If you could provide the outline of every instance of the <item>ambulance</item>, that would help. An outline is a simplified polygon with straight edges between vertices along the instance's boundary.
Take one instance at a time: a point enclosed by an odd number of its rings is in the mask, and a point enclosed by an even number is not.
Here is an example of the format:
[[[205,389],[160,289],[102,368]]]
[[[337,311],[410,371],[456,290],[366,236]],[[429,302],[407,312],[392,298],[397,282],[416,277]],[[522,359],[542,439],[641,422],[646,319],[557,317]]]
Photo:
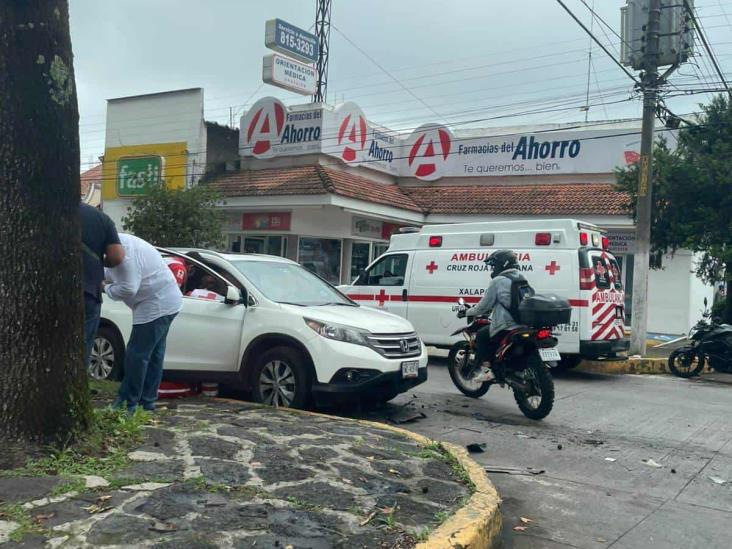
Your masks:
[[[456,317],[458,298],[473,304],[478,303],[491,281],[490,268],[483,262],[497,249],[511,249],[517,254],[520,270],[538,294],[552,293],[568,299],[572,307],[571,322],[555,329],[562,358],[561,367],[574,367],[583,359],[615,358],[624,356],[629,347],[624,324],[625,296],[618,262],[608,250],[608,239],[599,227],[573,219],[552,219],[434,225],[417,228],[408,227],[393,235],[388,250],[363,271],[351,285],[339,288],[357,303],[400,315],[412,323],[426,345],[448,349],[460,339],[451,335],[466,322]]]

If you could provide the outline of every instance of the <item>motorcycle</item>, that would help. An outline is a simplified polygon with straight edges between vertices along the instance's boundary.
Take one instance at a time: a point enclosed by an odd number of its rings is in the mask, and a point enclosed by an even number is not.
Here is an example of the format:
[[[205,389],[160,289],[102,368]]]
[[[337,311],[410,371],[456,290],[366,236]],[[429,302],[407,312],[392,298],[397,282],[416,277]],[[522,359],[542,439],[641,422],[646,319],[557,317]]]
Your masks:
[[[671,372],[678,377],[689,378],[699,375],[708,361],[710,367],[718,372],[732,373],[732,326],[728,324],[722,324],[712,317],[705,297],[702,318],[690,331],[688,337],[691,343],[673,351],[668,360],[668,365]]]
[[[547,416],[553,407],[554,397],[554,385],[547,364],[555,364],[561,359],[556,347],[558,343],[550,328],[533,328],[526,326],[520,326],[510,331],[501,342],[492,361],[492,370],[495,378],[489,381],[476,381],[472,379],[474,372],[482,366],[473,363],[476,349],[476,335],[479,330],[490,325],[490,320],[484,316],[479,316],[472,320],[468,320],[468,325],[454,332],[452,336],[461,334],[466,338],[452,346],[448,358],[448,370],[454,384],[465,395],[474,398],[482,397],[494,383],[503,387],[508,386],[512,389],[516,403],[524,415],[530,419],[539,420]],[[465,318],[470,307],[461,297],[458,301],[458,318]]]

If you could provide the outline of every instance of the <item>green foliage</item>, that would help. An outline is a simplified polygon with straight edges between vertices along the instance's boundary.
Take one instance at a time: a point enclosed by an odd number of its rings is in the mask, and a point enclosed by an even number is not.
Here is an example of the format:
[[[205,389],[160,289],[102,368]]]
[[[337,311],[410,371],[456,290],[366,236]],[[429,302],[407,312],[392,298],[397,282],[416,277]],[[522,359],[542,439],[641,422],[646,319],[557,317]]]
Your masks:
[[[156,246],[173,247],[222,248],[224,239],[222,229],[224,214],[217,206],[221,204],[220,198],[216,192],[206,185],[200,185],[185,189],[170,189],[164,184],[154,186],[146,195],[136,198],[128,215],[122,219],[124,230],[132,233]]]
[[[719,95],[707,105],[701,105],[702,113],[697,124],[683,127],[679,131],[679,146],[672,152],[664,141],[655,146],[653,158],[654,175],[652,227],[651,232],[652,252],[657,255],[683,248],[700,253],[700,260],[696,266],[697,275],[709,283],[720,280],[724,273],[729,285],[732,281],[732,102],[724,95]],[[616,171],[618,189],[631,195],[629,210],[635,217],[635,202],[637,194],[638,166]],[[732,320],[732,311],[727,310],[727,321]]]
[[[104,477],[124,467],[128,462],[127,452],[142,441],[142,428],[151,418],[149,413],[139,410],[131,416],[125,411],[116,411],[104,409],[94,411],[92,424],[89,431],[71,445],[58,450],[54,450],[48,456],[31,460],[22,468],[5,473],[15,475],[58,475],[62,476],[83,475],[95,475]]]

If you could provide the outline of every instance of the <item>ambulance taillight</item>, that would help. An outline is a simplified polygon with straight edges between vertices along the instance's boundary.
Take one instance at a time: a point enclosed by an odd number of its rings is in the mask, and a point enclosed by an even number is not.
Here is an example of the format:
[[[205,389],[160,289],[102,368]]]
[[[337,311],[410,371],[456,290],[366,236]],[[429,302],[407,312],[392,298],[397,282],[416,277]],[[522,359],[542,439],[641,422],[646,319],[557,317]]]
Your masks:
[[[602,236],[602,249],[604,250],[608,250],[609,248],[609,238],[606,236]]]
[[[547,246],[551,244],[551,233],[541,232],[543,233],[536,233],[535,238],[535,245],[540,246]]]
[[[594,289],[594,274],[593,270],[590,266],[589,268],[580,268],[579,273],[579,282],[580,290],[590,290]]]
[[[430,236],[429,239],[429,247],[441,247],[443,239],[442,236]]]
[[[588,234],[584,232],[580,232],[580,244],[583,246],[587,246],[589,241],[589,239]]]

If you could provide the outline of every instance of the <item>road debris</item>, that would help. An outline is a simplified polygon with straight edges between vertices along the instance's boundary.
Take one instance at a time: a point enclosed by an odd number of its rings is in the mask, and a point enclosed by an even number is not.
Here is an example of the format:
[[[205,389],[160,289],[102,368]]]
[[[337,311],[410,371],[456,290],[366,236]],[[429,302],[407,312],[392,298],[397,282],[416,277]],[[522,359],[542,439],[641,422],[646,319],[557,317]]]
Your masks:
[[[610,457],[606,457],[605,460],[606,461],[610,462],[614,462],[618,460],[615,458]]]
[[[534,469],[530,467],[524,468],[509,467],[493,466],[485,466],[484,469],[485,471],[493,473],[500,473],[514,475],[540,475],[546,472],[544,469]]]
[[[467,449],[469,453],[484,453],[487,447],[486,443],[471,443],[466,446],[466,450]]]
[[[523,524],[527,524],[533,522],[533,520],[522,516],[521,518],[520,516],[520,520]]]
[[[393,423],[399,425],[413,422],[427,417],[424,413],[416,410],[408,410],[402,409],[392,416],[388,417],[388,420]]]
[[[718,485],[723,485],[727,483],[727,480],[714,476],[709,476],[708,478],[713,482]]]
[[[662,468],[665,466],[663,465],[658,463],[652,459],[648,458],[650,459],[644,460],[642,460],[643,463],[651,467],[658,468]]]
[[[374,518],[377,515],[378,511],[372,511],[360,524],[361,527],[368,525]]]
[[[527,528],[526,526],[514,526],[513,529],[514,531],[521,532],[522,532],[528,529]]]

